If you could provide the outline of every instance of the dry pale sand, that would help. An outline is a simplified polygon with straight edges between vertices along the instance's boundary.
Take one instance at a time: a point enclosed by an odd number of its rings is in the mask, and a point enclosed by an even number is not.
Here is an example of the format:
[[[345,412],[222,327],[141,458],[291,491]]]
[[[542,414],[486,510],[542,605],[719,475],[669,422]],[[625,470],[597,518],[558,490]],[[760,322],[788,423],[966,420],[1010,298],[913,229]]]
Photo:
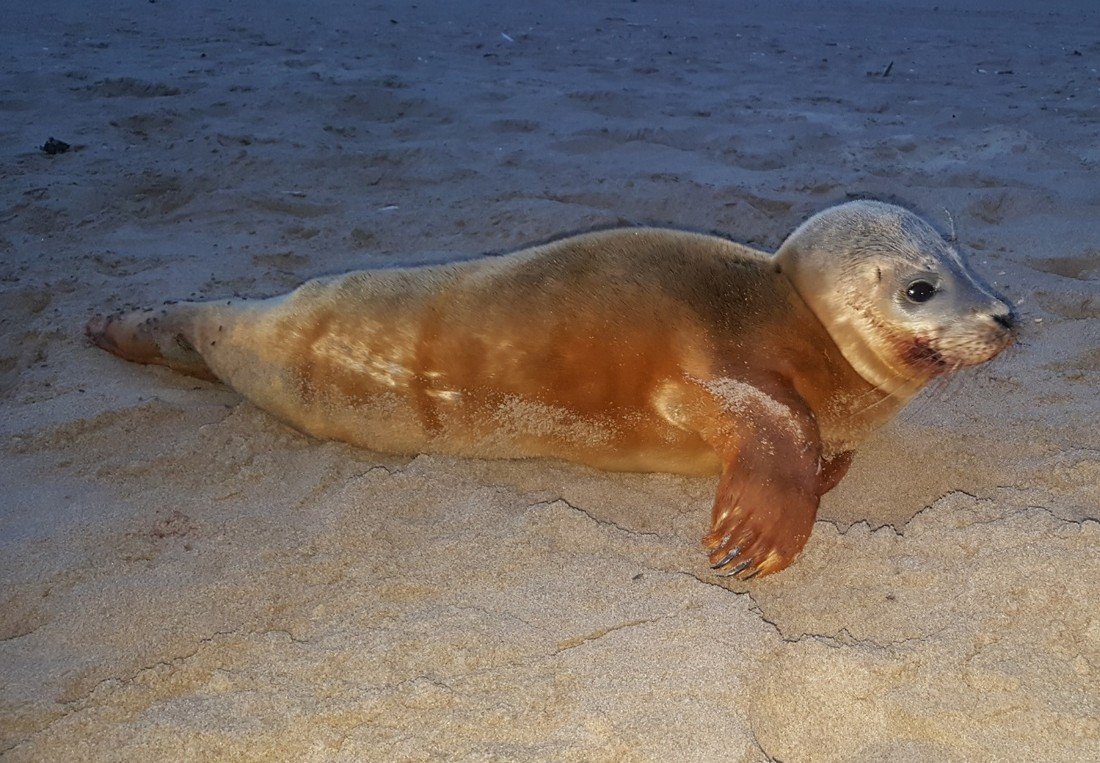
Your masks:
[[[1100,494],[1100,12],[1094,2],[625,3],[69,2],[8,3],[0,33],[0,378],[4,464],[0,478],[0,746],[7,760],[392,760],[1059,761],[1100,759]],[[483,462],[425,456],[406,460],[312,440],[286,428],[222,387],[124,363],[85,344],[81,325],[91,313],[176,298],[276,294],[317,273],[500,251],[566,231],[625,221],[677,224],[772,248],[808,214],[856,194],[901,199],[950,228],[979,266],[1023,307],[1025,340],[1005,357],[926,395],[860,453],[849,479],[827,499],[803,560],[781,575],[732,588],[709,574],[699,546],[715,481],[660,475],[609,475],[554,462]],[[36,149],[51,135],[75,147],[54,157]]]

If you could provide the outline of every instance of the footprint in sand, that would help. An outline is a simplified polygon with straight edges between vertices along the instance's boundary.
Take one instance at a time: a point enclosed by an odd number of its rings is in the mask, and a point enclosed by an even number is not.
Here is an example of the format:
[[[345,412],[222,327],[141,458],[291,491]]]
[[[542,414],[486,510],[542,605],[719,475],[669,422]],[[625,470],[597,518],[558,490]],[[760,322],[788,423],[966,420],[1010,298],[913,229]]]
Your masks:
[[[104,79],[90,85],[73,89],[95,97],[115,98],[120,97],[151,98],[176,96],[186,92],[193,92],[194,88],[183,88],[162,83],[150,82],[130,77]]]
[[[584,106],[588,110],[603,117],[622,118],[640,118],[649,106],[641,96],[628,92],[604,91],[573,92],[568,95],[569,99]]]
[[[1049,257],[1029,263],[1033,269],[1067,278],[1086,281],[1092,281],[1100,279],[1100,249],[1089,249],[1079,255]]]

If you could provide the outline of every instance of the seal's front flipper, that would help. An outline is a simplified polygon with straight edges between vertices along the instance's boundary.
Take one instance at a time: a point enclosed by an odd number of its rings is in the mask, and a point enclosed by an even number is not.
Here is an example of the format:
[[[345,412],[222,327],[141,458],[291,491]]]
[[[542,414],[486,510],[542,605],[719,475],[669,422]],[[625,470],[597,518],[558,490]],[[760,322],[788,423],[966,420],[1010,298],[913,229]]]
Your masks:
[[[779,572],[795,561],[811,534],[818,507],[820,444],[816,424],[806,405],[793,393],[774,395],[738,381],[717,386],[718,401],[726,411],[723,425],[708,436],[724,465],[712,514],[712,529],[704,539],[712,566],[722,574],[742,579]]]
[[[195,347],[196,315],[201,306],[190,303],[181,303],[158,310],[146,310],[107,316],[95,316],[86,326],[85,333],[93,344],[124,359],[137,363],[165,365],[179,372],[202,379],[217,380]]]

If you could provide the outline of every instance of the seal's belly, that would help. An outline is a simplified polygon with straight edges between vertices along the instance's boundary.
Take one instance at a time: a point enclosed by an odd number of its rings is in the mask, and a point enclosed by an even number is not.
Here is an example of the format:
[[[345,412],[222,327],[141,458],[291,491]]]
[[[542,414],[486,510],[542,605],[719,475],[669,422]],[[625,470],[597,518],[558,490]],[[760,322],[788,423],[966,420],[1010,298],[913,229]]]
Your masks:
[[[234,379],[234,386],[293,425],[316,436],[390,452],[432,452],[488,458],[553,457],[608,470],[653,471],[706,474],[718,472],[718,459],[700,437],[669,416],[661,403],[660,382],[684,377],[668,348],[639,348],[620,343],[613,351],[597,342],[552,338],[537,344],[528,334],[523,345],[498,329],[491,346],[472,332],[441,333],[427,342],[422,332],[404,334],[391,321],[383,332],[335,325],[313,338],[309,348],[296,348],[278,376],[273,394],[247,387],[247,379]]]
[[[550,457],[563,459],[606,470],[710,474],[719,471],[719,463],[712,449],[696,434],[675,426],[653,409],[618,407],[597,414],[546,401],[514,390],[475,388],[436,389],[415,384],[348,395],[346,385],[329,386],[315,385],[310,404],[290,408],[281,415],[294,425],[315,436],[342,440],[359,446],[390,452],[430,452],[486,458]]]

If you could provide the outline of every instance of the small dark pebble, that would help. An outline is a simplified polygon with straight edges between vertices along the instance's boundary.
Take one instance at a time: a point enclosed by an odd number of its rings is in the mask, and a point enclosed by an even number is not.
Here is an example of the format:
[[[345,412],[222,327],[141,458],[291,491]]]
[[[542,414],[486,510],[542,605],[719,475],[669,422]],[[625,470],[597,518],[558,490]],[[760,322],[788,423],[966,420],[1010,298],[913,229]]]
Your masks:
[[[54,155],[64,153],[70,149],[70,144],[64,142],[51,137],[41,146],[41,150],[50,155]]]

